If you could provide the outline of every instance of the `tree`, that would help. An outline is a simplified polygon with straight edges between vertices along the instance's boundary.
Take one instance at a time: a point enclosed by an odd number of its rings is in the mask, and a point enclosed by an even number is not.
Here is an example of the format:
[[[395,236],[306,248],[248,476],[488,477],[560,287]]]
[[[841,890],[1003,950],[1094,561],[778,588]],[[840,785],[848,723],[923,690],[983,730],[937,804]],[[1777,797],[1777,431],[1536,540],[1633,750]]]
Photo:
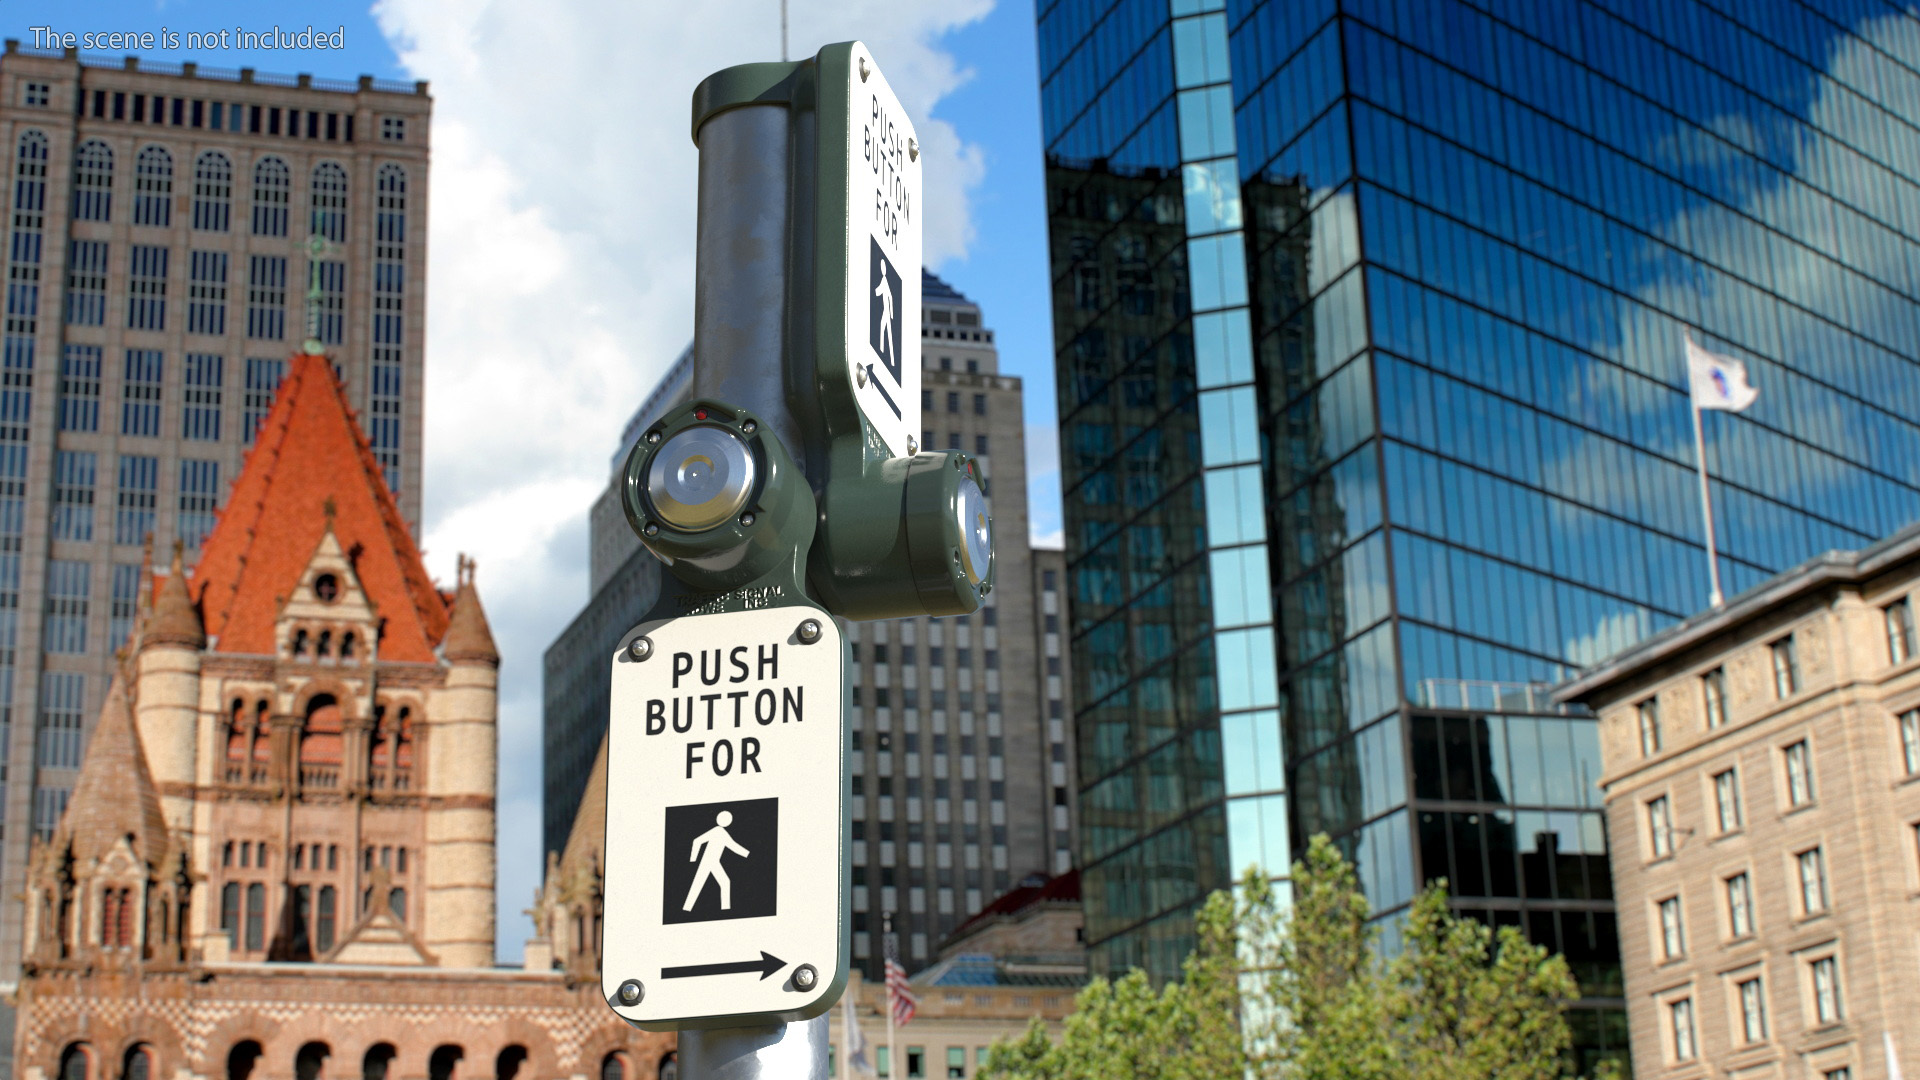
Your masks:
[[[1266,877],[1250,870],[1234,898],[1224,891],[1210,896],[1197,917],[1198,945],[1183,967],[1183,977],[1155,994],[1144,972],[1133,971],[1113,982],[1099,978],[1083,990],[1057,1044],[1037,1019],[1019,1039],[998,1043],[982,1080],[1084,1080],[1120,1076],[1175,1080],[1455,1080],[1559,1080],[1572,1038],[1563,1012],[1579,991],[1564,959],[1526,941],[1516,928],[1493,929],[1450,911],[1443,881],[1421,893],[1407,917],[1401,953],[1383,961],[1354,869],[1324,835],[1314,837],[1304,859],[1293,867],[1290,910]]]

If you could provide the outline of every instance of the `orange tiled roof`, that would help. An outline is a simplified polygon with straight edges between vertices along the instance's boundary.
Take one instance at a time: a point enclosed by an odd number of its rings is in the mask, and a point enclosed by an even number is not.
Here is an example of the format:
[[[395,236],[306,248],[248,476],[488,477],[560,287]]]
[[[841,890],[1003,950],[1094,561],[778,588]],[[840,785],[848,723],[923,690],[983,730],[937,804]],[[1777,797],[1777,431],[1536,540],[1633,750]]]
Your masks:
[[[189,586],[216,652],[272,654],[276,615],[296,586],[332,517],[333,529],[384,626],[378,649],[383,660],[429,662],[448,627],[448,605],[427,575],[416,544],[383,479],[381,468],[353,417],[342,386],[325,356],[295,355],[216,526],[205,542]]]

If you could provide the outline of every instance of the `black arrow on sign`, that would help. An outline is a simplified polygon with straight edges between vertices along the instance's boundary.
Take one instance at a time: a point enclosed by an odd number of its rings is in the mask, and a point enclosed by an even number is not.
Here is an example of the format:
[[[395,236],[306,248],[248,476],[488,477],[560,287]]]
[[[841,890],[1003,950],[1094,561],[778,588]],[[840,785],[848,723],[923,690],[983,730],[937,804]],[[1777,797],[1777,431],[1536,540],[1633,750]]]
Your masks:
[[[759,972],[762,981],[786,966],[786,962],[762,950],[760,960],[662,968],[662,979],[668,979]]]

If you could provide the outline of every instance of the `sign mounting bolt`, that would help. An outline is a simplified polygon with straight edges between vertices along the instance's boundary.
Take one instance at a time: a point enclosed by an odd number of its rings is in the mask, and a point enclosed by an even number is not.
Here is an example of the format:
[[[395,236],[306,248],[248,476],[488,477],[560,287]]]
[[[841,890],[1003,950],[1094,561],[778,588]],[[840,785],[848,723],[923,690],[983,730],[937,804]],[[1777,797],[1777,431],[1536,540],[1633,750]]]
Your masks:
[[[742,425],[742,431],[747,434],[753,434],[757,429],[757,422],[751,419],[746,419]]]
[[[866,57],[860,57],[858,65],[860,78],[864,83],[868,79],[871,73],[871,68]]]
[[[645,527],[644,531],[646,536],[654,536],[658,534],[659,530],[658,525],[653,523],[649,523]]]
[[[815,968],[809,964],[802,964],[794,972],[792,979],[795,989],[802,991],[811,991],[818,983],[818,974]]]
[[[917,161],[919,153],[916,139],[910,138],[908,141],[908,149],[910,160]]]
[[[855,378],[856,384],[862,388],[867,386],[869,379],[867,368],[864,366],[856,367]]]
[[[910,434],[907,439],[907,449],[909,455],[917,455],[919,451],[918,439]]]
[[[633,661],[645,661],[650,657],[653,650],[652,643],[648,637],[642,636],[633,640],[628,647],[628,652]],[[623,984],[623,993],[625,985],[639,986],[631,981],[627,984]]]
[[[662,437],[660,432],[656,430],[648,433],[645,440],[650,444],[658,444]]]
[[[623,982],[618,988],[617,995],[620,1004],[628,1006],[638,1005],[644,997],[644,988],[638,980],[629,979]]]
[[[742,527],[751,527],[756,520],[755,515],[751,512],[747,512],[740,515],[739,522]]]
[[[822,637],[822,625],[817,619],[809,618],[802,621],[797,628],[797,636],[802,643],[811,644],[817,642]]]

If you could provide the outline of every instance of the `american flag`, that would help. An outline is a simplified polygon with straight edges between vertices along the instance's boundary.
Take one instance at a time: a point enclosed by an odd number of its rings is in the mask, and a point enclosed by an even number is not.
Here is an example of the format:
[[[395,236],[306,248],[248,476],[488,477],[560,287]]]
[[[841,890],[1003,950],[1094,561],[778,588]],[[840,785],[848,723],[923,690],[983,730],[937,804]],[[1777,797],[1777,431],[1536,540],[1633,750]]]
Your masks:
[[[885,960],[884,969],[888,1000],[892,1021],[897,1026],[903,1026],[911,1021],[916,1013],[918,1000],[911,992],[904,968],[900,966],[890,946]]]

